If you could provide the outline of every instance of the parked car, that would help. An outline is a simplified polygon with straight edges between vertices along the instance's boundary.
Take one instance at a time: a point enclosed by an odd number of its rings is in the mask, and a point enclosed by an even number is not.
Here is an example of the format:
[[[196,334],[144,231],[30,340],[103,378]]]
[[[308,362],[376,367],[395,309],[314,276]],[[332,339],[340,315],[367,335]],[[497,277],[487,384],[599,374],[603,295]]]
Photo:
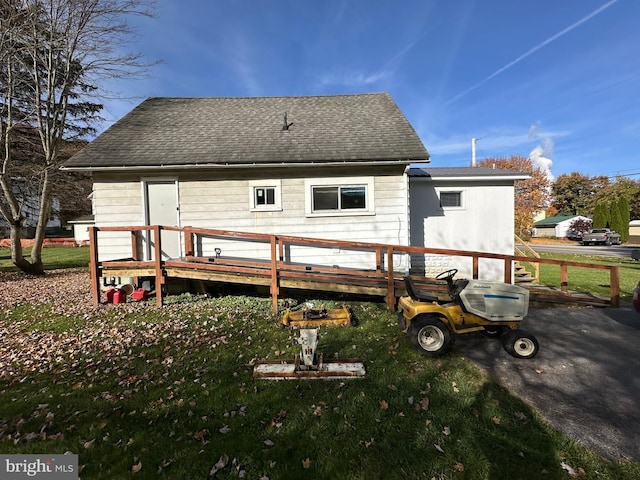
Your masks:
[[[576,230],[572,229],[569,229],[566,235],[567,239],[572,240],[581,241],[583,237],[583,232],[581,231]]]
[[[601,229],[594,229],[587,233],[583,235],[582,242],[583,245],[593,245],[597,244],[610,245],[614,244],[621,245],[621,236],[614,231],[607,228],[603,228]]]

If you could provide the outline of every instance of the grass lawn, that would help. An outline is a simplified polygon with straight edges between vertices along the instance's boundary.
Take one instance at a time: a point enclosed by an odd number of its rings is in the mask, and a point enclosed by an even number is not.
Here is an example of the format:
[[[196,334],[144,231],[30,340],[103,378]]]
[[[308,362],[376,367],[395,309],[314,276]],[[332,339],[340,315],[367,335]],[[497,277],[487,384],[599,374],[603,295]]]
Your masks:
[[[65,268],[86,267],[89,263],[89,246],[76,247],[48,246],[42,249],[42,258],[46,269],[59,268]],[[0,247],[0,271],[15,271],[16,269],[11,260],[11,249],[7,247]],[[30,254],[31,248],[23,248],[23,255],[28,259]]]
[[[625,258],[548,253],[540,252],[541,258],[552,258],[558,260],[618,266],[620,274],[620,294],[621,300],[632,301],[633,292],[640,280],[640,262]],[[608,298],[610,294],[610,275],[608,270],[603,270],[578,267],[568,267],[568,286],[569,290],[589,293]],[[540,264],[540,285],[560,287],[560,266]]]
[[[454,353],[439,359],[427,359],[412,351],[384,303],[351,302],[358,326],[328,327],[321,330],[320,349],[326,357],[360,357],[368,371],[365,379],[290,381],[252,380],[253,365],[260,359],[291,359],[299,348],[291,343],[297,332],[277,327],[280,318],[271,314],[271,300],[241,296],[210,298],[183,295],[170,298],[166,306],[157,308],[153,302],[87,308],[86,314],[56,315],[45,302],[0,309],[0,453],[78,453],[82,479],[404,479],[640,479],[640,462],[608,462],[549,427],[536,412],[495,383],[469,361]],[[315,301],[316,305],[335,306],[333,302]]]

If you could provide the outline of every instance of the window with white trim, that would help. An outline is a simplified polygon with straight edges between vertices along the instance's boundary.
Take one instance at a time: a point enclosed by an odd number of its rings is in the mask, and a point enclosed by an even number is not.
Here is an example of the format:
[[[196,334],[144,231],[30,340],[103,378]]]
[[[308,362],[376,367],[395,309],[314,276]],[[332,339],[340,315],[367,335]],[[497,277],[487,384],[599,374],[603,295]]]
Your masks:
[[[280,180],[273,180],[269,181],[258,181],[250,182],[250,211],[278,211],[282,210],[281,203],[281,187]]]
[[[358,215],[374,213],[373,184],[373,177],[360,178],[318,179],[304,181],[307,193],[306,212],[307,216],[340,215]]]

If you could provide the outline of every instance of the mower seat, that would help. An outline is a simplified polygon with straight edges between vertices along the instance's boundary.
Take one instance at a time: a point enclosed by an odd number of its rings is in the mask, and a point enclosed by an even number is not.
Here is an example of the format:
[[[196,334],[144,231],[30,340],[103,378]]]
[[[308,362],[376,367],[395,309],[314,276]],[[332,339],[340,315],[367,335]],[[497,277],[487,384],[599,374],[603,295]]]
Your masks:
[[[409,296],[415,301],[428,302],[438,302],[438,297],[434,294],[418,290],[415,285],[413,281],[409,276],[405,276],[404,279],[405,287]]]

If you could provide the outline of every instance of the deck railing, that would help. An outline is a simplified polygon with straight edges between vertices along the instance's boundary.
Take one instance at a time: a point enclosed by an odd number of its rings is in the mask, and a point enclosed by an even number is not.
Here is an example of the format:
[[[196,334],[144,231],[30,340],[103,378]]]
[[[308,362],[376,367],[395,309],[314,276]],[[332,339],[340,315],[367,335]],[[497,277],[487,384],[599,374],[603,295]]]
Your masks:
[[[479,279],[480,259],[493,259],[502,263],[504,282],[511,284],[513,279],[513,263],[519,261],[532,261],[528,257],[480,252],[325,239],[188,227],[155,226],[89,227],[90,247],[90,267],[93,303],[97,305],[100,301],[100,278],[104,272],[128,272],[127,276],[155,277],[157,305],[163,304],[163,289],[168,271],[180,271],[185,278],[195,278],[186,273],[189,269],[232,274],[243,274],[269,287],[274,309],[277,310],[279,290],[283,282],[290,286],[297,282],[341,282],[360,285],[362,293],[370,292],[374,288],[386,288],[385,300],[390,309],[394,309],[398,296],[396,292],[405,272],[396,278],[393,258],[397,255],[437,255],[466,257],[471,260],[472,278]],[[372,268],[367,269],[301,264],[288,261],[285,254],[287,248],[292,246],[318,248],[336,248],[370,253],[372,258]],[[198,239],[215,238],[240,242],[256,242],[270,245],[270,254],[268,259],[198,256],[195,248]],[[569,285],[568,267],[578,267],[609,270],[610,282],[610,292],[609,305],[619,307],[619,267],[568,261],[538,258],[535,262],[560,266],[560,292],[567,292]],[[126,259],[99,261],[99,232],[129,232],[131,240],[131,256]],[[181,258],[163,258],[162,247],[162,231],[175,231],[180,233],[185,255]],[[146,235],[152,247],[152,259],[145,259],[140,247],[140,237]],[[328,290],[341,291],[335,286]]]

